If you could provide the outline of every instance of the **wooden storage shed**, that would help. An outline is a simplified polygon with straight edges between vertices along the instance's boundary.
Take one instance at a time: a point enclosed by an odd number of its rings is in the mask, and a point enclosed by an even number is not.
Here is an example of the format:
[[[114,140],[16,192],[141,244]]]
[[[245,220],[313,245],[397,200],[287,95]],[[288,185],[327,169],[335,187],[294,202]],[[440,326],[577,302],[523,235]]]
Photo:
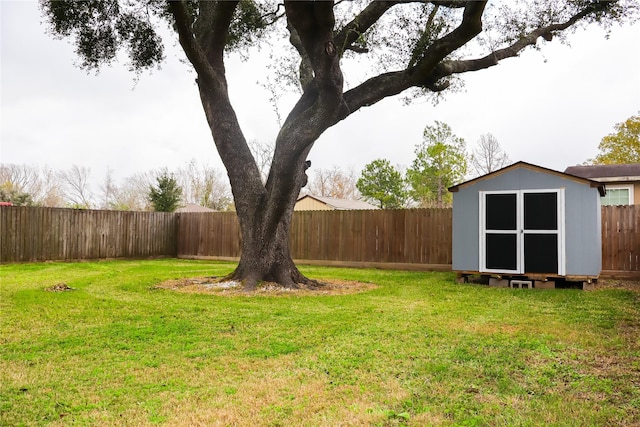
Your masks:
[[[453,270],[457,272],[460,280],[465,282],[469,275],[489,276],[491,285],[500,286],[553,288],[557,278],[573,281],[581,281],[587,286],[597,279],[601,270],[601,220],[600,197],[606,193],[602,183],[552,170],[524,162],[518,162],[505,168],[449,188],[453,195]]]

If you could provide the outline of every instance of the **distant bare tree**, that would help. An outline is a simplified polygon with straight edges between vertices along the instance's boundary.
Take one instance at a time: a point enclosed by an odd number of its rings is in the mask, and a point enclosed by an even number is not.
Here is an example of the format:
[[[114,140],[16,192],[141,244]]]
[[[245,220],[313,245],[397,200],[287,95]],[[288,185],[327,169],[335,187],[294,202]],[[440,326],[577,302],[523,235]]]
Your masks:
[[[100,189],[100,193],[101,198],[100,203],[100,208],[105,209],[114,209],[116,196],[117,196],[118,190],[113,178],[113,169],[107,166],[107,169],[104,181]]]
[[[41,170],[36,166],[30,165],[4,164],[0,164],[0,185],[6,190],[11,190],[29,195],[34,204],[49,207],[60,207],[64,206],[64,200],[62,194],[60,180],[56,173],[49,168],[45,167]]]
[[[138,173],[126,178],[121,186],[117,187],[117,191],[114,198],[113,209],[121,210],[144,211],[152,210],[148,197],[149,188],[156,179],[160,172],[158,171],[150,171],[148,172]]]
[[[37,189],[39,178],[39,171],[37,167],[28,165],[6,164],[2,164],[0,167],[0,184],[6,186],[10,185],[18,191],[28,193],[32,196],[34,196],[33,192],[36,187]]]
[[[71,206],[81,208],[91,208],[92,204],[92,195],[89,184],[90,172],[89,168],[79,166],[74,164],[69,170],[59,172],[58,175],[64,188],[64,195],[67,201]]]
[[[506,166],[511,163],[511,161],[506,153],[502,148],[497,139],[492,134],[488,133],[481,136],[478,142],[478,146],[474,150],[471,157],[471,164],[477,176],[487,174]]]
[[[313,177],[310,181],[307,188],[309,193],[318,196],[332,197],[353,200],[360,200],[361,196],[356,186],[357,178],[355,172],[351,169],[344,171],[336,165],[329,169],[319,169],[315,170]]]
[[[263,183],[266,183],[272,160],[274,152],[274,146],[266,142],[256,140],[252,140],[247,143],[253,155],[257,166],[259,171],[262,178]]]
[[[100,189],[101,195],[100,205],[101,209],[119,210],[146,211],[151,209],[148,199],[148,190],[150,186],[159,172],[154,171],[136,174],[125,179],[122,185],[117,185],[113,176],[113,170],[108,168],[102,185]]]
[[[180,168],[175,175],[183,191],[183,203],[192,203],[218,210],[228,210],[232,202],[232,198],[229,185],[225,178],[220,171],[206,165],[199,165],[194,159],[184,168]]]
[[[34,201],[39,204],[46,207],[63,207],[65,204],[64,196],[61,182],[57,173],[50,168],[45,166],[40,173],[40,180],[39,191],[35,193]]]

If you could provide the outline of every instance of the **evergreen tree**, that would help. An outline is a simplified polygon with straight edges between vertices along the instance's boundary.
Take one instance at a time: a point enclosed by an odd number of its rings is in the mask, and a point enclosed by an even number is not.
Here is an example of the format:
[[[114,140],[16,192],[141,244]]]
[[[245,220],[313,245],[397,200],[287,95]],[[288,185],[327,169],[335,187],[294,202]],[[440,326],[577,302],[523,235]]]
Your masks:
[[[373,202],[383,209],[395,209],[404,207],[406,203],[408,196],[405,190],[405,181],[401,173],[390,164],[389,160],[383,159],[377,159],[365,166],[356,184],[356,186],[366,200]]]
[[[150,186],[148,198],[156,212],[171,212],[175,211],[179,204],[182,194],[182,190],[178,185],[177,180],[171,176],[164,172],[161,176],[157,177],[157,186]]]

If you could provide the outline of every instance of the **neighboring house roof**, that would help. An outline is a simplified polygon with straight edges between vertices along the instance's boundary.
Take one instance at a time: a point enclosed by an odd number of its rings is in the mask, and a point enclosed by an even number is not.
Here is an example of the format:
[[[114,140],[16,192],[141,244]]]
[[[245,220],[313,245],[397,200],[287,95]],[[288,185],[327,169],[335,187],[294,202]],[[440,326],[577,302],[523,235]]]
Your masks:
[[[448,188],[449,192],[456,192],[460,189],[478,181],[487,179],[514,169],[521,168],[527,168],[535,171],[552,174],[557,176],[571,179],[588,184],[592,187],[598,188],[598,190],[601,196],[605,196],[605,189],[603,184],[597,181],[571,174],[564,173],[532,164],[520,161],[490,173],[459,184]]]
[[[310,195],[304,195],[298,199],[298,202],[306,198],[310,198],[318,201],[325,204],[330,207],[336,210],[368,210],[379,209],[379,208],[366,202],[357,200],[351,200],[329,197]]]
[[[217,212],[213,209],[212,209],[195,204],[187,204],[183,207],[178,208],[175,212],[180,213],[194,213],[213,212]]]
[[[633,164],[616,164],[594,165],[581,165],[568,167],[564,172],[568,174],[601,182],[639,181],[640,181],[640,163]]]

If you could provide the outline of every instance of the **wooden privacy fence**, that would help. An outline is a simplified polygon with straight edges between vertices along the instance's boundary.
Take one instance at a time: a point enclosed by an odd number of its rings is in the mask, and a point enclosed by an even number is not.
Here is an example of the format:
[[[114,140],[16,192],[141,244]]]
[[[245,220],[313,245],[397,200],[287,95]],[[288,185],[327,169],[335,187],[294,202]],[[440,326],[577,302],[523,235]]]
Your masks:
[[[177,257],[204,258],[212,257],[222,259],[232,259],[239,258],[241,251],[241,234],[236,212],[217,212],[215,213],[181,213],[178,217],[177,233],[180,237],[178,240]]]
[[[240,255],[240,231],[235,213],[169,213],[77,210],[69,209],[0,206],[0,262],[13,262],[115,258],[139,258],[159,256],[175,256],[188,258],[237,259]],[[452,213],[450,209],[417,209],[411,210],[339,211],[307,211],[294,213],[290,239],[292,256],[299,261],[328,265],[379,266],[407,269],[450,269],[452,258],[451,242],[452,226]],[[640,206],[602,207],[602,252],[603,276],[640,277]]]
[[[615,276],[640,276],[640,204],[631,206],[608,206],[602,207],[602,269]],[[628,274],[632,272],[637,274]]]
[[[374,266],[382,264],[392,267],[450,270],[452,259],[451,241],[452,237],[452,218],[451,209],[417,209],[409,210],[331,211],[298,211],[293,214],[290,237],[291,254],[294,260],[321,264],[361,266]],[[188,258],[214,258],[221,259],[236,258],[240,256],[240,229],[234,213],[181,213],[178,228],[179,239],[178,256]]]
[[[294,212],[290,240],[292,255],[294,259],[332,261],[332,264],[365,265],[375,266],[380,263],[399,268],[409,268],[419,265],[426,269],[450,270],[452,261],[452,218],[451,209],[416,209],[408,210],[333,211],[329,212],[318,211]]]
[[[16,262],[58,260],[70,260],[112,258],[140,258],[156,256],[175,256],[177,244],[176,224],[177,220],[175,213],[83,210],[29,207],[0,207],[0,262]]]

